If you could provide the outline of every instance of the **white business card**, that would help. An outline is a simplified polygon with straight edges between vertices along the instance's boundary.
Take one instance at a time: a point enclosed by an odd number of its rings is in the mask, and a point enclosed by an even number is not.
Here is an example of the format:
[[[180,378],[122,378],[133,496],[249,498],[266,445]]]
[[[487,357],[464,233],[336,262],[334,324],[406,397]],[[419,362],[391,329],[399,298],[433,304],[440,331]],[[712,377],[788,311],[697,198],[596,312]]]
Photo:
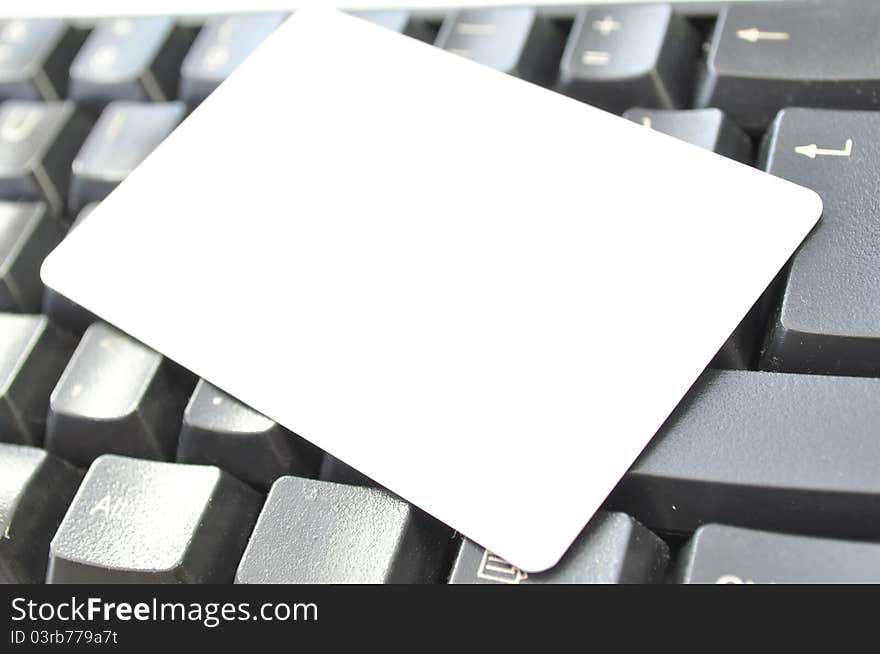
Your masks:
[[[810,191],[441,50],[331,10],[301,10],[280,28],[49,256],[41,272],[45,283],[329,452],[527,572],[546,569],[556,562],[820,216],[821,200]]]

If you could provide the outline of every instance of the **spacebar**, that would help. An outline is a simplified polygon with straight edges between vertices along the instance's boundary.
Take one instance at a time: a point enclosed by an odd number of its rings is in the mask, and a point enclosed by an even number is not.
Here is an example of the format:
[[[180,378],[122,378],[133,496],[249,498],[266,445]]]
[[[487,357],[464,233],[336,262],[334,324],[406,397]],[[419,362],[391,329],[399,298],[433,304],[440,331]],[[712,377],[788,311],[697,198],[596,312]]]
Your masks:
[[[860,539],[880,539],[880,477],[876,463],[880,460],[880,439],[876,430],[880,420],[880,379],[835,377],[746,371],[708,371],[688,394],[609,498],[608,507],[627,512],[651,529],[672,532],[691,532],[703,523],[714,522],[779,531]]]

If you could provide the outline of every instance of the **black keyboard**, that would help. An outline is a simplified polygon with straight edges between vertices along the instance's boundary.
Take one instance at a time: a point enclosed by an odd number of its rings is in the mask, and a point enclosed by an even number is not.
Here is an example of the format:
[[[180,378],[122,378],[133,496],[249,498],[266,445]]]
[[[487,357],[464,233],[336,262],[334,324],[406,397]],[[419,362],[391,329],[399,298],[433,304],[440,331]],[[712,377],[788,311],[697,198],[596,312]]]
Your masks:
[[[182,20],[169,17],[116,18],[86,23],[61,19],[0,20],[0,581],[13,583],[120,582],[199,583],[713,583],[880,581],[880,3],[825,1],[776,4],[718,3],[360,12],[363,18],[771,173],[812,188],[824,198],[824,218],[758,302],[557,566],[530,575],[453,531],[366,477],[41,284],[38,272],[43,258],[286,18],[281,14],[221,16]],[[431,126],[419,138],[430,147]]]

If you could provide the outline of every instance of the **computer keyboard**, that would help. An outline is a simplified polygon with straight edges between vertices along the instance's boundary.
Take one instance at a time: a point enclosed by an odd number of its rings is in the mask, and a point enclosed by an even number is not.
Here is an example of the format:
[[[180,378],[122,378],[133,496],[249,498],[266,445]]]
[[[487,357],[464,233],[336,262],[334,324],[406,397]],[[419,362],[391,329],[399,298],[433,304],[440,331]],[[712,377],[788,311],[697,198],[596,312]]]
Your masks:
[[[42,285],[38,274],[42,259],[284,20],[285,14],[216,16],[197,21],[158,16],[81,22],[58,19],[0,19],[0,582],[313,583],[732,583],[880,581],[880,5],[825,0],[781,5],[721,3],[575,6],[549,12],[538,7],[362,11],[363,18],[590,104],[818,191],[825,204],[824,218],[744,320],[556,568],[528,574],[446,527],[360,473]],[[584,180],[584,213],[589,221],[590,194],[603,192]],[[431,124],[417,138],[430,148]],[[211,282],[194,274],[191,291]]]

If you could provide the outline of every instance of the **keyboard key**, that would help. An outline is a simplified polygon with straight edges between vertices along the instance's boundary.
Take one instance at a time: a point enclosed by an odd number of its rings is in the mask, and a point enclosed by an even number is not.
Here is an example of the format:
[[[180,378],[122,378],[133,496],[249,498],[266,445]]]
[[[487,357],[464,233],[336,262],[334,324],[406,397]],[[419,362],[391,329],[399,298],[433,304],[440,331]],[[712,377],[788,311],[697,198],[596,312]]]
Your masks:
[[[51,395],[46,431],[46,449],[82,466],[104,453],[122,454],[152,459],[171,459],[174,454],[183,411],[194,384],[189,374],[153,350],[104,323],[95,323],[87,329]]]
[[[340,460],[326,453],[325,453],[322,460],[318,477],[322,480],[339,483],[360,486],[380,488],[380,485],[357,470],[349,466]]]
[[[47,583],[229,583],[260,508],[260,495],[216,467],[146,461],[106,454],[97,459],[90,467],[50,546]]]
[[[292,477],[282,477],[273,485],[237,571],[236,583],[408,583],[438,581],[446,555],[444,549],[452,544],[451,532],[435,520],[385,491]]]
[[[42,583],[45,578],[49,544],[73,497],[80,480],[80,474],[75,468],[37,448],[0,443],[0,564],[0,583]]]
[[[53,321],[71,333],[81,336],[90,325],[98,320],[94,314],[47,286],[44,290],[42,310]],[[85,206],[77,215],[68,233],[79,225],[98,204],[94,203]]]
[[[673,532],[691,532],[704,523],[714,522],[768,530],[856,539],[880,538],[880,522],[874,519],[880,509],[880,475],[876,474],[880,451],[877,427],[880,422],[880,379],[743,371],[709,371],[699,380],[618,485],[608,506],[628,513],[651,529]]]
[[[268,489],[277,478],[285,475],[314,476],[321,456],[319,450],[276,423],[201,379],[196,386],[184,413],[177,455],[178,461],[216,465],[239,479],[260,489]]]
[[[468,539],[464,539],[449,578],[451,584],[502,584],[653,583],[662,581],[669,559],[669,549],[662,540],[625,514],[600,511],[593,518],[559,563],[550,570],[539,573],[526,573]]]
[[[880,376],[880,251],[878,244],[877,172],[880,167],[880,112],[852,112],[804,109],[786,109],[775,122],[768,140],[766,171],[813,189],[820,194],[824,203],[823,217],[792,260],[780,306],[761,365],[765,369],[829,374]]]
[[[673,12],[669,5],[583,9],[577,15],[560,63],[558,90],[570,96],[615,113],[620,113],[633,106],[655,107],[672,109],[690,104],[700,45],[698,33],[684,18]]]
[[[185,116],[186,106],[181,102],[155,103],[143,103],[127,101],[114,101],[105,108],[73,162],[70,186],[69,208],[71,212],[78,212],[87,204],[101,201],[167,137]]]
[[[50,395],[75,347],[75,341],[68,335],[50,323],[46,317],[37,315],[0,314],[0,441],[19,444],[38,445],[42,443]]]
[[[102,21],[93,31],[74,60],[70,70],[70,97],[96,108],[116,99],[164,101],[175,97],[181,63],[191,43],[191,35],[188,30],[176,26],[174,20],[168,17],[145,17],[141,18],[120,18]]]
[[[751,159],[752,144],[746,133],[731,121],[722,111],[712,108],[705,109],[673,110],[633,108],[624,112],[623,117],[649,128],[657,130],[708,150],[742,162],[747,162]]]
[[[436,30],[432,28],[428,21],[421,19],[411,11],[405,10],[365,10],[350,12],[354,15],[396,32],[430,43],[434,41],[437,35]]]
[[[731,6],[721,11],[707,56],[705,79],[697,99],[698,106],[713,106],[725,110],[737,124],[750,129],[764,128],[781,108],[792,106],[857,109],[880,109],[880,58],[877,54],[877,35],[880,31],[880,6],[863,3],[856,9],[845,11],[841,7],[777,6],[761,3],[748,6]]]
[[[198,104],[217,88],[245,59],[267,37],[284,21],[286,15],[275,13],[221,17],[209,20],[199,33],[192,47],[184,59],[181,70],[180,93],[181,99],[191,106]]]
[[[701,527],[680,554],[676,579],[677,583],[728,584],[777,583],[880,583],[880,544],[817,538],[759,531],[712,524]]]
[[[0,199],[43,201],[56,215],[62,212],[69,182],[71,163],[88,133],[90,123],[75,111],[75,105],[69,101],[47,103],[11,100],[0,105]]]
[[[65,21],[58,19],[15,19],[0,21],[0,99],[44,100],[53,101],[66,96],[68,73],[67,67],[74,54],[82,44],[84,33],[70,28]]]
[[[60,222],[47,213],[46,206],[41,203],[17,203],[0,201],[0,311],[40,312],[43,290],[39,270],[44,258],[62,239],[65,231]]]
[[[435,42],[438,47],[474,60],[502,71],[534,82],[549,85],[553,80],[562,47],[562,36],[551,21],[539,15],[538,10],[531,8],[505,8],[464,10],[452,13],[444,20]]]

